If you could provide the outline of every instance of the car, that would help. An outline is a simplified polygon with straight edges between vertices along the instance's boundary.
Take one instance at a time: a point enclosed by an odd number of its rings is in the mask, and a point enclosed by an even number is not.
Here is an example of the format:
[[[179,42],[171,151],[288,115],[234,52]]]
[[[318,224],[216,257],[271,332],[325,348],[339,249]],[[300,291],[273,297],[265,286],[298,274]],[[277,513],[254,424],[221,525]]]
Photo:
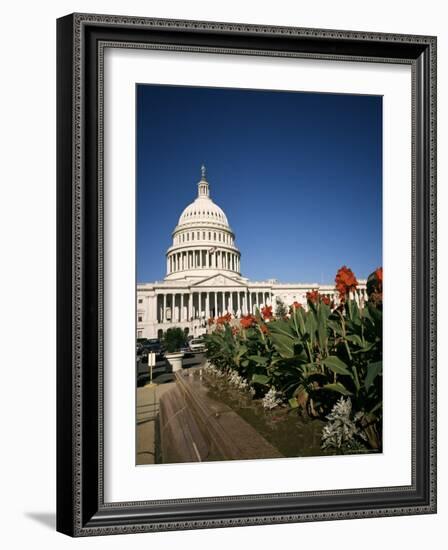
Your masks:
[[[196,339],[192,339],[189,343],[189,346],[191,351],[205,351],[206,348],[204,339],[200,338],[194,338]]]
[[[142,344],[143,349],[147,352],[151,352],[160,353],[163,351],[163,347],[159,339],[155,338],[151,339],[146,339]]]

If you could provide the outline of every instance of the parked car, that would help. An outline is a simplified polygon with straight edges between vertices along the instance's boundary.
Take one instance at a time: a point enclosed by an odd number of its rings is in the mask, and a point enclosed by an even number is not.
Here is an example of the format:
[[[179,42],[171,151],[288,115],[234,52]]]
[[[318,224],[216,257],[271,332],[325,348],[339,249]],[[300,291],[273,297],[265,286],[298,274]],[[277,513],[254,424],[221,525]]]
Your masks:
[[[163,347],[159,339],[155,338],[151,339],[147,339],[142,343],[143,349],[149,352],[161,353],[163,351]]]
[[[204,339],[200,338],[194,338],[196,339],[192,339],[189,343],[189,346],[191,351],[205,351],[205,343]]]

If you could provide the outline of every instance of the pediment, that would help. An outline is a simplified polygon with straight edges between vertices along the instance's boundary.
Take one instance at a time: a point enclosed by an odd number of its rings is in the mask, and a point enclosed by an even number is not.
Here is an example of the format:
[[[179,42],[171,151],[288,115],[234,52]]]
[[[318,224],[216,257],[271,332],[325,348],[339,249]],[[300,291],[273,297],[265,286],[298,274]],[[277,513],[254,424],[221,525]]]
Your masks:
[[[218,274],[206,278],[193,284],[191,288],[212,287],[218,287],[216,288],[225,287],[237,287],[246,288],[246,285],[239,280],[235,278],[229,277],[223,274]]]

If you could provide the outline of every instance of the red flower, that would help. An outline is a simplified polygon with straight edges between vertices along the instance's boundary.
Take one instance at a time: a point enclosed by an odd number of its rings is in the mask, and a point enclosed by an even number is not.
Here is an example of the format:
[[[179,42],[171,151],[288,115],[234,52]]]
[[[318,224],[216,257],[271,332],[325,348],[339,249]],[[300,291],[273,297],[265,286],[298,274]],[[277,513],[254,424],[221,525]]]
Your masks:
[[[330,306],[331,302],[330,298],[327,296],[322,296],[321,299],[322,303],[324,303],[326,305]]]
[[[239,333],[239,331],[238,327],[232,327],[232,335],[235,336]]]
[[[298,309],[302,308],[302,304],[296,301],[294,301],[291,307],[293,309]]]
[[[248,314],[250,315],[248,315],[241,317],[240,322],[241,326],[246,329],[251,327],[255,325],[256,323],[256,318],[252,315]]]
[[[228,313],[224,315],[219,317],[218,318],[216,322],[219,325],[223,325],[229,323],[232,317],[230,313]]]
[[[341,300],[344,301],[348,293],[356,289],[358,285],[358,282],[352,270],[343,265],[338,271],[335,278],[336,288],[338,290]]]
[[[317,303],[319,300],[320,295],[319,294],[318,290],[315,290],[307,292],[306,296],[308,301],[312,303]]]
[[[270,320],[273,318],[272,307],[273,306],[266,306],[261,309],[261,312],[264,320]]]
[[[375,274],[378,284],[378,289],[381,293],[382,292],[383,274],[383,269],[384,268],[380,267],[375,270]]]
[[[267,334],[269,331],[268,326],[265,324],[260,324],[260,329],[263,334]]]
[[[215,322],[213,317],[210,317],[208,320],[208,325],[211,326],[215,323],[213,322]]]

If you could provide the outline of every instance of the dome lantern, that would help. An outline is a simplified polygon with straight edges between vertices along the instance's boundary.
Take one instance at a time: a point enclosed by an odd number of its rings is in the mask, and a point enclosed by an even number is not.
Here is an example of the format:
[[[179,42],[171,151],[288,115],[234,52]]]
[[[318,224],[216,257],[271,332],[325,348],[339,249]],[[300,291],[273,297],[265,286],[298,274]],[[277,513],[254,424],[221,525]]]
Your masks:
[[[209,186],[206,177],[206,170],[205,165],[202,165],[201,170],[201,179],[198,183],[198,198],[205,197],[209,198]]]

